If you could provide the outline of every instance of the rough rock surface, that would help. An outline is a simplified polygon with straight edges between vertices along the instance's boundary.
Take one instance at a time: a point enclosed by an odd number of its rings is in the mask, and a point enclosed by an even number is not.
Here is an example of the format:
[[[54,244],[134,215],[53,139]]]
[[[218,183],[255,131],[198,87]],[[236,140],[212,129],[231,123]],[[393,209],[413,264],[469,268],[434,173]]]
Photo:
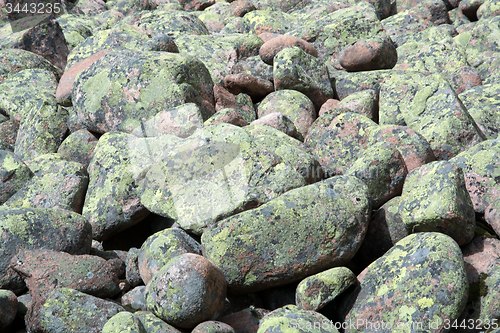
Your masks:
[[[7,10],[22,0],[0,0],[0,304],[0,333],[93,332],[214,332],[322,332],[353,331],[350,320],[366,318],[364,332],[455,332],[496,331],[485,326],[469,329],[460,324],[500,319],[498,252],[500,229],[500,117],[500,7],[498,0],[78,0],[61,1],[61,12],[50,18],[38,16],[15,22]],[[189,271],[196,283],[170,289],[164,285],[174,271]],[[209,267],[228,291],[210,285],[199,269]],[[378,328],[380,320],[387,324],[421,324],[432,327]],[[163,287],[165,292],[153,301],[151,295]],[[179,260],[185,256],[197,258],[190,263]]]

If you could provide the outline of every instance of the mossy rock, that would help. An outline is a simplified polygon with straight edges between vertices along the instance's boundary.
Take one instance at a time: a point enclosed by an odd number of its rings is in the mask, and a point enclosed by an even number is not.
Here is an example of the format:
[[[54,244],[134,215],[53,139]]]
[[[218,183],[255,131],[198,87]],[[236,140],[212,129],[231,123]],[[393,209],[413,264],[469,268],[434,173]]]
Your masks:
[[[406,177],[408,173],[404,158],[394,145],[387,142],[383,142],[374,144],[362,152],[362,156],[356,160],[346,173],[345,175],[354,176],[362,180],[367,184],[369,191],[369,195],[372,200],[373,208],[377,209],[393,197],[401,195]]]
[[[447,161],[432,162],[410,172],[407,177],[403,188],[402,199],[399,206],[399,211],[403,222],[408,230],[412,232],[441,232],[450,236],[460,245],[465,245],[473,239],[475,226],[475,215],[472,202],[466,188],[462,169]]]
[[[295,298],[297,306],[301,309],[316,311],[321,309],[338,296],[356,283],[356,277],[352,271],[345,267],[336,267],[308,277],[301,281],[297,287]]]
[[[477,21],[471,29],[468,29],[454,38],[455,43],[462,52],[466,55],[468,63],[474,67],[478,66],[484,61],[491,57],[491,52],[498,52],[498,46],[500,42],[500,16],[495,16]]]
[[[342,69],[338,60],[338,54],[348,45],[362,38],[374,36],[382,32],[383,29],[377,16],[375,8],[370,4],[366,2],[360,2],[358,6],[340,9],[331,13],[319,20],[311,20],[295,30],[288,33],[289,34],[307,40],[314,40],[312,44],[318,52],[318,58],[326,65],[331,72],[335,69]]]
[[[28,110],[21,124],[17,134],[16,143],[14,151],[23,161],[29,161],[43,154],[56,152],[62,142],[65,135],[68,129],[66,125],[66,121],[68,117],[68,113],[66,109],[50,101],[44,100],[38,107],[33,106]]]
[[[395,73],[382,84],[380,95],[380,124],[406,125],[418,132],[429,142],[437,159],[442,160],[447,160],[485,139],[484,135],[480,130],[447,81],[438,75],[427,75],[417,72],[404,71]]]
[[[256,291],[293,282],[325,269],[341,265],[352,257],[359,247],[366,231],[370,209],[366,185],[354,177],[333,177],[320,182],[289,191],[281,196],[259,207],[230,217],[208,228],[203,234],[201,239],[205,255],[223,270],[230,289],[234,292],[242,293]]]
[[[384,79],[390,76],[394,72],[391,70],[381,70],[362,72],[352,72],[342,71],[330,71],[330,75],[332,83],[332,87],[335,87],[336,93],[341,101],[348,96],[354,93],[369,89],[373,89],[378,96],[380,89],[380,85]]]
[[[81,73],[76,80],[73,90],[73,97],[74,111],[89,130],[101,133],[118,130],[130,133],[141,127],[142,122],[152,118],[161,112],[183,104],[192,102],[198,106],[204,119],[208,119],[214,110],[213,84],[208,71],[202,62],[192,57],[166,52],[150,52],[118,51],[107,54]],[[163,70],[158,72],[159,65]]]
[[[172,259],[177,256],[186,253],[190,253],[201,254],[201,245],[198,243],[183,230],[179,228],[170,228],[158,232],[149,237],[143,244],[138,255],[138,264],[141,277],[146,285],[156,273]]]
[[[257,109],[257,115],[260,118],[268,114],[276,112],[284,114],[292,120],[297,129],[300,140],[303,140],[312,124],[316,118],[316,113],[314,105],[308,97],[299,91],[287,89],[285,90],[279,90],[269,94],[262,100]]]
[[[257,55],[260,47],[264,42],[256,34],[227,34],[223,36],[213,35],[206,36],[200,35],[186,35],[177,36],[175,42],[178,47],[180,54],[189,55],[195,57],[204,63],[210,73],[214,83],[222,83],[225,76],[231,74],[232,68],[237,60],[247,57]]]
[[[328,99],[333,97],[333,90],[330,81],[329,73],[327,67],[315,57],[310,55],[298,47],[289,47],[282,50],[275,55],[273,63],[274,86],[276,91],[287,89],[299,91],[305,94],[315,105],[316,110],[319,110],[322,104]]]
[[[191,13],[179,10],[166,10],[156,9],[158,10],[144,11],[128,16],[122,20],[113,28],[120,29],[129,25],[133,25],[152,34],[166,34],[175,38],[186,35],[208,35],[209,33],[208,29],[195,13]]]
[[[135,224],[149,214],[140,203],[134,171],[134,160],[131,151],[135,137],[124,133],[110,132],[101,137],[94,151],[94,156],[88,168],[89,178],[89,184],[82,212],[83,216],[91,223],[93,231],[93,237],[98,240],[103,240],[108,238],[112,235]]]
[[[141,322],[133,313],[125,312],[119,312],[109,319],[103,327],[102,332],[103,333],[147,333]]]
[[[62,142],[57,151],[57,153],[67,160],[77,162],[83,165],[86,170],[93,156],[94,149],[97,144],[98,140],[95,136],[86,129],[83,129],[72,133]]]
[[[500,106],[500,84],[484,84],[486,85],[477,86],[469,89],[459,94],[459,97],[478,126],[488,139],[495,139],[499,136],[500,118],[497,111]]]
[[[66,68],[67,69],[85,59],[102,50],[108,49],[113,51],[126,50],[133,50],[131,51],[143,50],[150,39],[147,35],[139,31],[135,30],[129,26],[121,30],[116,28],[97,31],[93,33],[93,35],[87,38],[74,48],[68,56]]]
[[[419,233],[411,235],[398,242],[393,248],[369,266],[361,282],[360,290],[354,294],[353,305],[345,320],[355,322],[362,322],[354,329],[350,328],[345,332],[357,332],[378,324],[378,332],[394,332],[395,328],[404,329],[409,331],[433,329],[437,331],[445,331],[444,327],[447,321],[452,322],[458,318],[465,307],[469,288],[461,250],[453,239],[443,234],[442,233]],[[420,325],[414,329],[412,325]],[[411,326],[408,330],[406,324]]]
[[[67,288],[59,288],[48,294],[45,303],[40,304],[27,316],[28,329],[53,333],[59,332],[90,333],[100,333],[109,319],[120,312],[125,311],[125,308],[113,302],[108,301]]]
[[[187,138],[197,129],[203,127],[204,117],[199,107],[193,103],[187,103],[179,106],[162,111],[157,114],[153,117],[144,122],[141,122],[141,126],[134,129],[131,134],[132,134],[138,137],[152,137],[167,134],[173,134],[181,138]],[[208,116],[206,113],[205,117]]]
[[[34,69],[26,69],[11,75],[0,84],[0,109],[12,119],[20,121],[26,118],[33,108],[41,108],[45,101],[51,104],[55,105],[55,94],[58,84],[57,79],[53,72],[46,69],[32,68]]]
[[[208,126],[195,132],[190,138],[179,141],[177,145],[164,150],[163,161],[157,160],[149,170],[145,170],[144,180],[140,183],[141,201],[149,210],[157,214],[174,219],[185,229],[195,233],[201,234],[204,228],[221,218],[235,214],[241,211],[268,201],[291,189],[305,185],[306,180],[297,170],[299,166],[310,162],[294,161],[292,165],[285,160],[272,148],[252,141],[252,137],[243,129],[232,125],[222,123]],[[303,158],[308,158],[305,154]]]
[[[273,311],[262,318],[259,328],[257,333],[269,333],[273,332],[280,333],[290,332],[299,333],[337,333],[339,332],[328,318],[321,314],[314,311],[305,310],[301,309],[294,305],[287,305]]]
[[[0,329],[8,331],[15,319],[18,312],[19,303],[17,298],[13,291],[0,289],[0,312],[1,316],[0,323]]]
[[[23,289],[24,283],[20,276],[8,271],[9,263],[12,257],[17,254],[20,248],[31,249],[44,248],[59,251],[67,252],[71,254],[85,254],[89,253],[91,244],[91,226],[82,216],[76,213],[62,210],[52,209],[21,208],[17,209],[0,209],[0,230],[2,230],[3,236],[0,243],[1,254],[0,261],[0,288],[12,290],[18,292]]]
[[[258,9],[248,13],[241,19],[242,32],[258,34],[263,32],[267,32],[283,34],[298,27],[299,24],[295,17],[289,14],[279,11],[274,11],[268,8],[264,9],[259,9],[257,4]]]
[[[73,14],[65,14],[58,17],[58,22],[62,28],[65,39],[68,45],[70,52],[87,38],[93,35],[94,29],[93,27],[95,23],[92,18],[82,16],[78,16]]]
[[[348,112],[335,117],[327,127],[318,132],[318,137],[310,137],[305,143],[310,146],[314,156],[322,166],[326,176],[340,175],[345,173],[362,154],[365,149],[367,149],[368,139],[366,129],[372,126],[376,126],[376,123],[364,116],[356,113]]]
[[[10,209],[15,208],[27,207],[38,208],[57,208],[76,212],[80,213],[82,208],[88,183],[88,175],[86,170],[80,163],[67,161],[63,160],[48,166],[48,168],[35,174],[35,176],[25,183],[23,187],[6,201],[3,206]]]
[[[5,50],[0,50],[0,82],[4,81],[10,76],[27,69],[37,69],[49,71],[55,75],[57,80],[57,82],[62,74],[61,70],[53,65],[47,60],[41,56],[32,52],[20,49],[12,49],[10,48]],[[7,29],[11,29],[9,25]]]
[[[0,205],[2,205],[28,182],[33,175],[30,169],[24,164],[22,160],[13,153],[6,150],[0,150]]]
[[[428,28],[435,25],[451,23],[445,3],[439,0],[426,0],[424,1],[419,1],[417,4],[395,14],[381,21],[384,28],[396,45],[399,46],[412,39],[415,34]]]
[[[140,320],[147,333],[180,333],[182,332],[160,319],[150,312],[146,311],[139,311],[134,313],[134,316]]]
[[[410,128],[405,126],[385,125],[378,125],[367,129],[369,137],[369,141],[374,142],[390,142],[399,150],[405,160],[408,171],[410,171],[420,166],[436,160],[433,152],[428,142],[418,133]]]
[[[465,185],[472,200],[474,210],[479,213],[483,213],[490,204],[497,202],[500,195],[498,184],[498,180],[500,176],[500,163],[498,162],[500,157],[500,140],[486,140],[474,146],[451,159],[450,162],[458,166],[463,170],[465,179]]]

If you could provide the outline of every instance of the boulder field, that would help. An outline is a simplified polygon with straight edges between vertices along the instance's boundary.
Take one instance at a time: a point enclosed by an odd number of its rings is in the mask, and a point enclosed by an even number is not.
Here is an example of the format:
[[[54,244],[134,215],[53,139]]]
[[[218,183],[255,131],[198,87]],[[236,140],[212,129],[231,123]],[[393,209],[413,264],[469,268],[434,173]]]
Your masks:
[[[23,0],[0,2],[0,333],[195,333],[500,332],[500,0],[478,0],[50,0],[58,15],[23,15]],[[18,16],[7,15],[18,7]]]

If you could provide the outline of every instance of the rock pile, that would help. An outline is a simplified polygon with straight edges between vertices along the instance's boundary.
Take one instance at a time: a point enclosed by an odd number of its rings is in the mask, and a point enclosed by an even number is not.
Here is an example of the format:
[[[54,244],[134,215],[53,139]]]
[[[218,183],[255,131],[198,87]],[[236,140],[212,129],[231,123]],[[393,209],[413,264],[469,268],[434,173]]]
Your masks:
[[[60,1],[64,15],[49,16],[22,31],[12,30],[6,12],[8,4],[0,4],[0,127],[0,332],[22,333],[101,332],[235,332],[500,332],[500,138],[500,0],[317,0],[94,0],[64,1]]]

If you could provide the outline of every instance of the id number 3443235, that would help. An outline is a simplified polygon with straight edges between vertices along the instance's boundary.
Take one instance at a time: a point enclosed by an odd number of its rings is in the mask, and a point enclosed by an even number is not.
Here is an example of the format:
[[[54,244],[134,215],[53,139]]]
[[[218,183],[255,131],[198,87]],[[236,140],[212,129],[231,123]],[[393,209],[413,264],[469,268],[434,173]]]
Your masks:
[[[61,12],[61,3],[55,2],[53,3],[45,1],[46,2],[40,2],[22,3],[16,2],[18,3],[13,3],[9,2],[5,4],[5,7],[7,14],[53,14],[51,13],[58,14]]]

